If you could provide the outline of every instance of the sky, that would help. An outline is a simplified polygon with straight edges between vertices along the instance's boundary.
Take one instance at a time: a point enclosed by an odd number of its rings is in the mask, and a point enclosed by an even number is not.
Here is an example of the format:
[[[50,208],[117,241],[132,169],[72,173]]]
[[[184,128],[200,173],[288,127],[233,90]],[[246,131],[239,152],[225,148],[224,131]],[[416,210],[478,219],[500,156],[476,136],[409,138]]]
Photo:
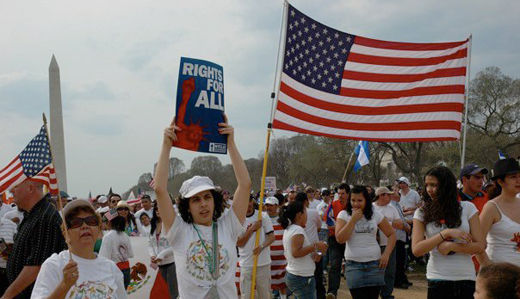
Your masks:
[[[152,1],[114,0],[68,1],[0,1],[0,169],[17,155],[37,133],[42,123],[41,113],[49,114],[48,66],[54,53],[60,68],[68,187],[70,195],[81,197],[106,193],[111,186],[115,192],[123,193],[136,183],[142,173],[151,172],[159,153],[163,130],[174,116],[178,68],[181,56],[210,60],[223,66],[226,112],[236,132],[236,141],[244,159],[260,156],[263,152],[271,107],[270,94],[274,86],[282,13],[282,1],[252,1],[246,0]],[[520,2],[515,0],[486,1],[482,0],[441,1],[435,0],[350,0],[336,1],[294,0],[290,4],[318,21],[345,32],[383,40],[415,42],[460,41],[473,34],[471,57],[471,78],[488,66],[499,66],[505,75],[520,78]],[[202,154],[174,149],[171,156],[183,159],[188,169],[193,158]],[[274,138],[294,135],[288,132],[275,131]],[[225,165],[230,162],[227,156],[217,155]]]

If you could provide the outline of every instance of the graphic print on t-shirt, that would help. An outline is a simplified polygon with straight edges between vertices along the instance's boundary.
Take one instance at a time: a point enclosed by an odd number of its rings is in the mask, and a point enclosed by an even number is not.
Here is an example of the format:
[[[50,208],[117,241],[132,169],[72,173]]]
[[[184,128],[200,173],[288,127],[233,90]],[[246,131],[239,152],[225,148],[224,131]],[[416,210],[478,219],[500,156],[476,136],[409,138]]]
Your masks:
[[[73,287],[68,298],[73,299],[108,299],[115,298],[115,294],[113,289],[101,281],[85,281],[80,284]]]
[[[358,233],[373,233],[376,229],[376,225],[375,227],[374,223],[370,222],[363,218],[358,221],[355,226],[355,232]]]
[[[520,252],[520,232],[518,232],[513,234],[513,238],[509,241],[515,242],[516,244],[516,251],[519,252]]]
[[[200,280],[210,281],[212,280],[212,276],[209,269],[212,261],[209,258],[207,254],[205,249],[200,240],[196,240],[189,245],[186,255],[187,263],[186,261],[187,269],[188,273],[193,277]],[[228,250],[226,248],[222,248],[222,244],[219,244],[220,259],[219,262],[219,278],[225,275],[230,266],[230,258]],[[212,254],[213,250],[212,243],[210,242],[205,242],[208,251]]]

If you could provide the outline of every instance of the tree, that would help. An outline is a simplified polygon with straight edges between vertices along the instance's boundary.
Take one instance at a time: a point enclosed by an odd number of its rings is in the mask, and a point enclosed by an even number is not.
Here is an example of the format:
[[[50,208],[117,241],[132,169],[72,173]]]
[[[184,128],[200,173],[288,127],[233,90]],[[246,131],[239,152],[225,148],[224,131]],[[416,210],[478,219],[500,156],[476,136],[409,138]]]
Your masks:
[[[517,155],[520,144],[520,115],[520,80],[512,78],[502,73],[499,67],[488,67],[477,74],[476,78],[472,80],[470,87],[470,94],[468,110],[468,122],[478,135],[491,139],[491,145],[494,145],[495,152],[500,149],[506,152],[516,151]]]
[[[207,176],[211,178],[214,178],[219,176],[222,169],[222,163],[217,157],[213,156],[202,156],[192,159],[191,167],[189,171],[192,175],[196,175]]]

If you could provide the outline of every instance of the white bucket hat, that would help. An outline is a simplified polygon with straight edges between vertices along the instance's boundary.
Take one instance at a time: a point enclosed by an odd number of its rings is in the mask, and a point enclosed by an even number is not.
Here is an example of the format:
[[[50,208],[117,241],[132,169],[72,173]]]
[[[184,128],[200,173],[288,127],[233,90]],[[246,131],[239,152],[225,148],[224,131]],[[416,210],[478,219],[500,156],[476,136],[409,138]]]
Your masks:
[[[179,191],[183,198],[189,198],[200,192],[208,190],[214,190],[215,186],[210,178],[205,176],[195,176],[185,181],[184,181]]]

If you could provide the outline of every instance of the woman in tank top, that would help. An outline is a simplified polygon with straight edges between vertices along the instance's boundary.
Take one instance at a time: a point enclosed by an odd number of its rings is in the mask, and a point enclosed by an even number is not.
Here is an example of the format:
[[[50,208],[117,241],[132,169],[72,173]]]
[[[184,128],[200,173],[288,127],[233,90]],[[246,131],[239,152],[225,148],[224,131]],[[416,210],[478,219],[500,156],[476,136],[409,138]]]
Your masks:
[[[510,157],[509,159],[499,160],[495,163],[494,170],[495,175],[492,179],[501,188],[501,192],[499,196],[491,200],[485,205],[480,217],[481,224],[483,232],[487,235],[487,248],[485,252],[477,256],[481,265],[485,265],[498,262],[508,262],[520,266],[520,215],[518,212],[520,209],[520,200],[517,196],[520,191],[520,167],[518,161]]]

